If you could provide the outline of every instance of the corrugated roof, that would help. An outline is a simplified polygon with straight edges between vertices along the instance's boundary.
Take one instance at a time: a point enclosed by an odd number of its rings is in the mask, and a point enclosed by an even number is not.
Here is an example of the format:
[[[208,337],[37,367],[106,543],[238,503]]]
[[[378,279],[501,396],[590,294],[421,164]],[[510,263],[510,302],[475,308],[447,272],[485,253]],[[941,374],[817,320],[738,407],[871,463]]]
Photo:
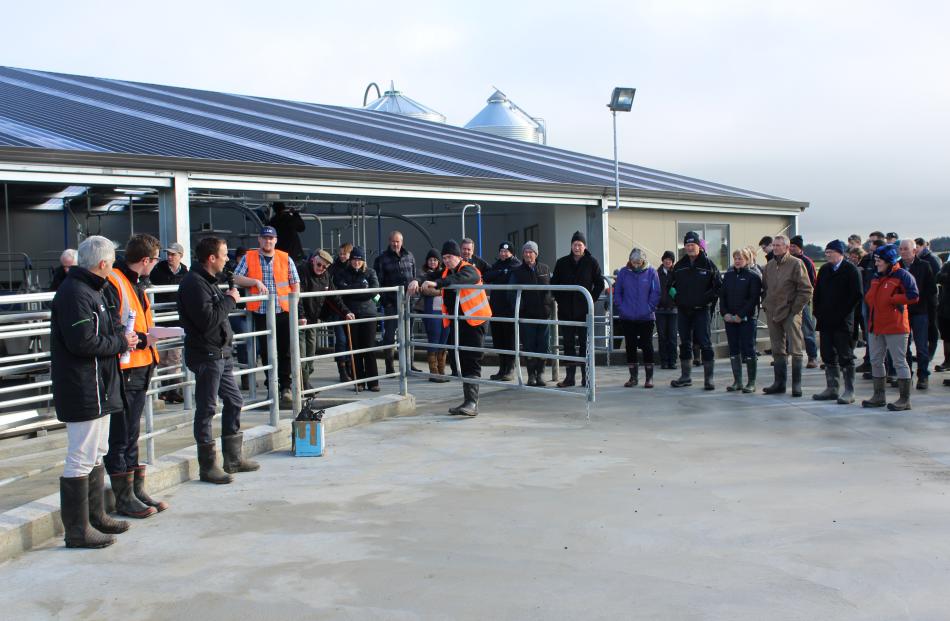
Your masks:
[[[0,66],[0,146],[27,147],[105,153],[120,153],[241,162],[306,165],[331,169],[414,173],[548,183],[611,186],[614,180],[613,161],[571,151],[478,133],[461,128],[375,111],[30,70]],[[773,196],[629,164],[620,163],[621,187],[633,189],[752,199],[783,200]]]

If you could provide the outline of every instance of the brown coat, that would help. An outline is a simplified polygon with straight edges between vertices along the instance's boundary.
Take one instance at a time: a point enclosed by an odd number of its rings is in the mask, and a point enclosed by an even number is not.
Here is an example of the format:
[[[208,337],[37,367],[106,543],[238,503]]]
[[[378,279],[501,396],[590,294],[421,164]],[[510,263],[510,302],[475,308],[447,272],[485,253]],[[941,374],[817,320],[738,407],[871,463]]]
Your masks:
[[[789,317],[801,313],[805,305],[812,301],[813,289],[803,262],[788,252],[780,258],[776,257],[767,264],[763,270],[763,282],[764,298],[762,306],[771,322],[782,323]]]

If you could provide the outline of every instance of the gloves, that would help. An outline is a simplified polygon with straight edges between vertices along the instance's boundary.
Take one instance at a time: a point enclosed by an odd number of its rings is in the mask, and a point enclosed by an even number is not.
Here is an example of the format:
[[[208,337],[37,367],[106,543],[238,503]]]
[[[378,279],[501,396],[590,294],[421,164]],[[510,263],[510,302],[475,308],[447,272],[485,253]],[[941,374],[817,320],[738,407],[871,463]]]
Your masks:
[[[669,290],[669,294],[671,298],[671,299],[675,299],[677,293],[677,289],[675,287],[671,287]]]

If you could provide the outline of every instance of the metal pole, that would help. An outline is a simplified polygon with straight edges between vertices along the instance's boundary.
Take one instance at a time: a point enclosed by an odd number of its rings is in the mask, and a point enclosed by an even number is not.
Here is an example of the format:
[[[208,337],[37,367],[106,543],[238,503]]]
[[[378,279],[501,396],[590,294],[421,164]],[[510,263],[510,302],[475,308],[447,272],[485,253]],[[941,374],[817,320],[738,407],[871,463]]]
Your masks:
[[[590,307],[587,319],[588,338],[587,339],[585,356],[587,363],[587,383],[586,390],[588,403],[593,402],[594,398],[595,374],[595,349],[593,346],[594,341],[593,337],[594,333],[594,314],[593,303],[589,301]],[[588,407],[588,421],[590,414]]]
[[[153,398],[151,395],[146,395],[144,415],[145,425],[145,431],[148,436],[146,440],[146,462],[151,465],[155,463],[155,443],[154,438],[150,435],[154,432]]]
[[[478,254],[480,257],[483,253],[482,242],[482,219],[481,208],[480,203],[477,207],[477,228],[478,232],[477,236],[478,250]]]
[[[270,290],[268,296],[266,310],[266,322],[268,333],[267,340],[269,364],[271,367],[268,384],[268,397],[271,401],[270,406],[270,425],[277,428],[279,421],[279,397],[278,374],[278,357],[276,321],[276,310],[277,298],[276,291]]]
[[[194,410],[194,392],[195,388],[194,384],[187,384],[182,387],[183,401],[183,407],[187,410]],[[184,363],[184,356],[182,356],[182,362],[180,368],[182,370],[184,382],[191,382],[194,380],[194,376]]]
[[[617,134],[617,116],[616,110],[612,111],[613,123],[613,140],[614,162],[615,186],[615,208],[620,209],[620,192],[619,169],[618,147]],[[606,240],[603,241],[606,245]]]
[[[520,317],[521,291],[519,288],[516,292],[516,298],[514,310],[514,363],[519,386],[523,384],[523,378],[520,359]]]
[[[405,295],[404,290],[400,287],[397,292],[397,312],[399,315],[397,322],[397,343],[399,362],[399,387],[400,395],[404,396],[408,395],[408,371],[409,365],[407,360],[408,340],[406,334],[407,299]]]
[[[608,337],[607,342],[607,367],[610,367],[613,353],[614,335],[614,306],[613,287],[608,279],[604,278],[608,285],[608,319],[607,317],[608,324],[605,328],[605,333]]]
[[[8,184],[4,182],[4,198],[5,212],[6,234],[6,244],[7,252],[12,252],[11,232],[9,199],[8,188]],[[8,263],[8,287],[12,282],[12,263]]]
[[[459,316],[461,290],[456,290],[454,309],[454,313],[455,317],[453,321],[454,337],[454,358],[456,362],[456,369],[460,378],[463,378],[460,361],[459,342],[460,335],[459,328],[459,323],[461,319]]]
[[[559,328],[558,323],[554,322],[552,332],[553,336],[553,350],[556,355],[559,351]],[[559,379],[559,359],[555,358],[552,362],[552,381],[557,382]],[[553,305],[554,312],[554,316],[557,317],[557,302],[555,301]]]
[[[294,413],[299,412],[302,408],[302,385],[301,378],[300,345],[299,338],[301,333],[299,323],[298,303],[301,295],[297,292],[291,292],[289,298],[290,347],[291,365],[291,385]]]
[[[135,234],[134,223],[134,215],[133,198],[130,194],[129,199],[129,208],[130,230],[130,237]]]
[[[247,351],[247,363],[249,368],[253,368],[257,366],[257,359],[258,355],[257,348],[258,337],[254,337],[243,339],[246,353]],[[255,371],[248,374],[249,398],[252,402],[257,400],[257,372]],[[256,331],[253,311],[245,310],[245,332],[251,332]]]

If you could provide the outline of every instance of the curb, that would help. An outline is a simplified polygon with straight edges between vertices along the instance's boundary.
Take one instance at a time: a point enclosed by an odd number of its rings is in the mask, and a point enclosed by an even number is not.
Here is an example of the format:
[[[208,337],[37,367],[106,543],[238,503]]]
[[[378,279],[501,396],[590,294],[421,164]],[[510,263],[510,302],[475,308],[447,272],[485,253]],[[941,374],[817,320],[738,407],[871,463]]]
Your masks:
[[[60,511],[60,501],[58,492],[0,514],[0,563],[9,560],[63,533]],[[362,401],[327,408],[324,419],[325,434],[395,417],[415,414],[415,398],[411,395],[385,395]],[[147,470],[147,491],[156,494],[166,489],[197,478],[198,470],[196,447],[193,445],[157,459]],[[291,441],[291,419],[279,421],[279,426],[260,425],[244,431],[244,454],[251,456],[289,448]],[[107,507],[114,502],[107,486],[106,503]]]

